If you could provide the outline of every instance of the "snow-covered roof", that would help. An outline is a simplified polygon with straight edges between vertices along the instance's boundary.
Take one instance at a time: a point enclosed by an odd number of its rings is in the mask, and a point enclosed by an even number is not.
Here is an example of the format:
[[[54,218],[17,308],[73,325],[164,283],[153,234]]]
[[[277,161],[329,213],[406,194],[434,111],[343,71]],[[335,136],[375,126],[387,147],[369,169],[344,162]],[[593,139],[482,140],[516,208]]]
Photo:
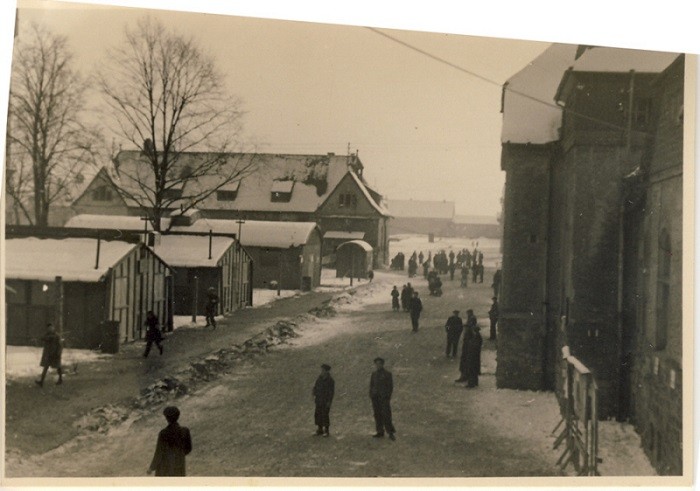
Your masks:
[[[349,173],[360,189],[365,197],[374,209],[384,216],[389,216],[390,214],[386,208],[382,204],[375,201],[370,192],[368,188],[359,176],[356,175],[354,171],[349,171]]]
[[[401,218],[432,218],[452,220],[455,215],[455,206],[454,202],[448,201],[434,201],[412,200],[396,200],[392,199],[385,202],[389,213],[394,217]]]
[[[501,140],[504,143],[521,143],[544,144],[558,140],[562,116],[561,109],[555,105],[555,94],[568,68],[580,72],[626,72],[633,70],[640,72],[655,73],[663,71],[678,56],[677,54],[616,48],[597,47],[585,50],[578,60],[575,60],[578,45],[556,44],[552,45],[520,71],[508,80],[504,86],[503,107],[503,120]]]
[[[152,248],[157,255],[169,265],[175,267],[215,267],[217,263],[225,253],[235,242],[232,238],[217,236],[211,237],[212,245],[212,258],[209,260],[209,236],[163,235]]]
[[[146,225],[148,230],[152,232],[153,228],[151,222],[143,220],[141,217],[135,216],[107,215],[80,214],[71,218],[66,222],[65,227],[77,228],[100,229],[112,229],[130,231],[143,231]],[[166,229],[170,222],[170,218],[164,217],[161,220],[161,228]]]
[[[498,225],[498,221],[496,217],[492,216],[470,215],[455,215],[454,220],[454,224],[477,225]]]
[[[243,246],[255,247],[288,248],[306,244],[317,226],[315,222],[296,222],[262,221],[245,220],[241,225],[240,241]],[[216,233],[234,234],[238,235],[239,225],[236,220],[212,219],[201,218],[189,226],[173,226],[171,231],[184,232],[207,232],[211,230]]]
[[[367,252],[372,252],[373,250],[372,246],[366,242],[362,240],[352,240],[342,244],[337,248],[340,249],[350,244],[358,246]]]
[[[226,154],[219,173],[187,181],[182,194],[186,197],[192,188],[196,192],[217,188],[223,190],[238,191],[234,200],[217,200],[217,193],[213,193],[197,205],[201,210],[288,211],[313,213],[335,188],[351,167],[362,168],[362,164],[356,156],[334,155],[291,155],[269,154],[233,153]],[[135,196],[145,196],[137,181],[153,182],[152,172],[139,151],[121,151],[117,157],[120,176],[116,182]],[[194,168],[205,158],[212,158],[211,154],[195,152],[182,153],[172,170],[173,176],[187,167]],[[258,167],[255,171],[232,183],[222,186],[222,182],[232,169],[247,167],[252,163]],[[271,192],[292,193],[289,201],[271,201]],[[136,201],[127,199],[129,206],[136,206]]]
[[[324,239],[335,239],[356,240],[360,240],[364,238],[366,232],[356,231],[347,232],[345,231],[327,231],[324,235]]]
[[[138,245],[119,241],[101,241],[99,265],[95,268],[97,248],[97,240],[84,238],[48,239],[31,238],[11,238],[5,241],[6,264],[4,276],[8,279],[37,280],[42,281],[54,281],[56,276],[61,276],[63,281],[80,282],[97,282],[116,264]]]

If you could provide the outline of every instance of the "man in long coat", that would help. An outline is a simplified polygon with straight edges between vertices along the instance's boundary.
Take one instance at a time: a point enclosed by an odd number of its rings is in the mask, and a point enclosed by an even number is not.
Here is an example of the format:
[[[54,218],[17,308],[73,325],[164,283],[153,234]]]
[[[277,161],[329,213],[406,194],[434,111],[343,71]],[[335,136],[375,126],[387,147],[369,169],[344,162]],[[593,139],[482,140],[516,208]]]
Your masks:
[[[400,294],[396,286],[394,286],[391,292],[392,302],[392,310],[395,311],[399,311],[400,307],[399,300]]]
[[[192,442],[189,429],[178,424],[180,413],[179,409],[173,406],[169,406],[164,409],[163,413],[169,425],[159,432],[155,453],[148,471],[149,474],[155,471],[156,476],[186,476],[185,458],[192,450]]]
[[[330,374],[331,367],[327,364],[321,364],[321,372],[316,381],[312,392],[315,402],[315,423],[317,427],[316,435],[322,435],[325,437],[329,437],[330,415],[330,409],[334,394],[335,385],[334,380]]]
[[[391,440],[395,440],[395,429],[393,425],[390,401],[393,391],[393,378],[391,373],[384,368],[384,359],[378,357],[374,359],[375,369],[371,376],[369,394],[372,404],[376,429],[375,438],[382,438],[387,431]]]
[[[143,356],[147,358],[154,343],[155,343],[161,355],[163,354],[163,347],[161,343],[163,338],[159,325],[158,317],[153,312],[148,310],[145,323],[147,327],[146,336],[146,348]]]
[[[407,285],[403,285],[402,290],[400,296],[401,303],[401,307],[403,311],[407,311],[408,310],[408,306],[410,299],[410,294]]]
[[[462,378],[466,379],[468,389],[478,386],[478,377],[480,373],[481,357],[481,348],[483,342],[477,322],[472,310],[467,310],[467,324],[465,328],[466,332],[464,338],[462,354],[462,359],[460,365],[460,370],[462,373]]]
[[[206,327],[211,326],[216,330],[216,322],[215,317],[218,312],[219,297],[214,287],[210,287],[207,292],[207,303],[205,309]]]
[[[35,381],[37,385],[42,386],[49,368],[56,368],[58,375],[57,385],[62,384],[62,376],[61,359],[63,346],[61,338],[54,327],[50,322],[47,326],[47,331],[42,339],[43,345],[42,355],[40,365],[42,368],[42,373],[40,379]]]
[[[445,328],[447,336],[446,355],[449,358],[455,358],[456,356],[459,340],[463,330],[463,325],[462,320],[459,316],[459,311],[454,309],[453,315],[449,317],[446,323]]]
[[[490,333],[489,340],[496,340],[497,330],[497,325],[499,314],[499,307],[497,297],[493,296],[492,299],[492,305],[488,313],[490,322]]]
[[[411,299],[409,308],[412,325],[412,331],[417,332],[419,328],[419,321],[420,315],[422,311],[422,301],[420,300],[418,292],[413,292],[413,298]]]

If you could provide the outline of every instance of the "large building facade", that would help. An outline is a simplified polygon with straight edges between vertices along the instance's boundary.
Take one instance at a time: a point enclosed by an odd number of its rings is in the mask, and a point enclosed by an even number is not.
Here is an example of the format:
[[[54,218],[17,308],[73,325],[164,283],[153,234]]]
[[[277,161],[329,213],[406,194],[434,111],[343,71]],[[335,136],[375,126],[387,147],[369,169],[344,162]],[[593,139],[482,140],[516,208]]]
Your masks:
[[[522,72],[513,77],[504,90],[504,125],[502,167],[505,172],[503,263],[497,373],[498,387],[564,392],[562,349],[564,345],[593,372],[599,391],[599,415],[634,422],[653,465],[663,474],[678,474],[682,471],[681,408],[682,155],[683,57],[671,54],[597,48],[580,53],[575,46],[554,45]],[[539,97],[555,101],[562,110],[519,99],[515,91],[532,94],[535,86],[544,92]]]

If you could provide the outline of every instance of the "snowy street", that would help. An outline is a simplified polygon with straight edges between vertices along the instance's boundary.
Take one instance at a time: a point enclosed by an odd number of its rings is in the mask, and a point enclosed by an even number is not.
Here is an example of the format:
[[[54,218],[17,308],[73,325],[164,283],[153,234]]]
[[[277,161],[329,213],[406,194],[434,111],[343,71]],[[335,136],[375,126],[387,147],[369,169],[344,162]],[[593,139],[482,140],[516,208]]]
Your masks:
[[[477,390],[468,390],[456,383],[458,361],[444,358],[444,322],[454,308],[474,308],[482,326],[487,327],[486,313],[490,296],[489,281],[462,289],[447,279],[443,298],[429,298],[423,278],[413,278],[426,306],[419,333],[411,334],[408,314],[391,312],[388,292],[394,282],[400,287],[406,277],[380,272],[373,284],[359,288],[354,296],[344,292],[334,303],[338,316],[310,321],[299,328],[301,336],[267,353],[247,360],[230,373],[191,396],[185,396],[176,402],[182,412],[181,424],[191,427],[195,448],[188,460],[188,475],[269,476],[481,476],[557,475],[556,455],[551,449],[551,431],[560,417],[552,394],[495,390],[495,354],[493,341],[484,342],[484,372]],[[142,476],[150,460],[157,432],[163,424],[158,410],[115,427],[108,434],[96,433],[70,442],[41,456],[8,459],[9,475],[78,476]],[[374,356],[384,356],[395,380],[393,408],[398,441],[371,439],[374,427],[367,391]],[[312,387],[321,362],[330,363],[336,383],[336,396],[331,413],[331,439],[314,438]],[[266,457],[273,453],[279,457],[272,459]]]

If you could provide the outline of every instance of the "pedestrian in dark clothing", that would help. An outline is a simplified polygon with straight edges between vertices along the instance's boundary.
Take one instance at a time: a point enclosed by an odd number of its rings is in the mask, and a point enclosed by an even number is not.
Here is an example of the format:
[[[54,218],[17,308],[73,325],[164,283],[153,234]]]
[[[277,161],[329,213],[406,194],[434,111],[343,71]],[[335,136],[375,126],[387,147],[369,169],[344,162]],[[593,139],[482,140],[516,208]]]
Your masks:
[[[455,271],[456,267],[455,263],[451,263],[449,267],[450,279],[452,282],[454,279]]]
[[[37,385],[42,386],[49,368],[56,368],[58,375],[57,385],[62,385],[62,374],[61,359],[63,346],[62,339],[56,331],[54,325],[50,323],[47,326],[47,331],[42,339],[43,345],[42,355],[40,363],[42,370],[40,379],[35,381]]]
[[[473,313],[472,309],[467,310],[467,319],[465,323],[460,365],[460,369],[461,377],[455,381],[458,382],[468,382],[470,379],[470,369],[477,363],[477,368],[481,363],[473,359],[474,345],[471,339],[477,335],[477,320]]]
[[[401,307],[403,311],[408,311],[408,305],[410,301],[410,294],[407,285],[403,285],[400,298],[401,302]]]
[[[423,266],[423,270],[424,278],[428,279],[429,269],[429,261],[425,261],[422,265]]]
[[[382,438],[387,431],[391,440],[395,440],[395,429],[393,425],[390,401],[393,391],[393,380],[391,372],[384,368],[384,359],[377,357],[374,361],[376,370],[371,374],[369,395],[372,403],[376,429],[375,438]]]
[[[479,270],[478,264],[474,263],[472,267],[472,283],[477,283],[478,276]]]
[[[419,297],[418,292],[414,292],[410,304],[410,314],[412,325],[412,331],[417,332],[419,328],[419,320],[422,309],[422,303]]]
[[[455,255],[454,251],[451,250],[448,257],[449,257],[449,263],[450,265],[454,264],[455,259]]]
[[[423,264],[424,260],[424,255],[422,251],[421,250],[418,256],[418,260],[419,264]]]
[[[484,275],[484,266],[483,264],[479,264],[477,267],[478,269],[479,283],[483,283]]]
[[[367,275],[370,283],[371,283],[374,277],[374,273],[373,270],[370,270]]]
[[[218,296],[214,287],[210,287],[207,292],[206,317],[206,327],[211,325],[215,330],[217,326],[215,318],[218,312],[219,296]]]
[[[497,300],[497,297],[492,297],[493,302],[491,307],[488,313],[490,322],[490,333],[489,340],[495,340],[497,331],[497,325],[499,314],[499,308]]]
[[[391,292],[392,302],[392,310],[395,311],[399,311],[400,307],[399,299],[400,295],[400,294],[396,286],[394,286]]]
[[[501,269],[499,269],[494,273],[492,285],[494,297],[498,297],[500,289],[501,280],[502,272],[501,274]]]
[[[155,453],[148,471],[149,474],[155,471],[155,475],[159,477],[186,476],[185,458],[192,450],[192,442],[189,429],[178,424],[180,413],[177,407],[169,406],[164,409],[163,413],[169,425],[159,432]]]
[[[459,340],[463,330],[463,325],[462,320],[459,316],[459,310],[454,310],[452,316],[448,318],[445,327],[447,336],[446,355],[449,358],[455,358],[456,356]]]
[[[479,326],[475,326],[473,329],[473,333],[469,341],[467,349],[467,388],[473,388],[478,386],[478,377],[481,373],[481,350],[483,342]]]
[[[158,317],[154,313],[153,311],[148,311],[147,314],[145,324],[147,328],[145,339],[146,339],[146,348],[143,356],[147,358],[154,342],[158,348],[161,355],[163,354],[162,335],[159,325]]]
[[[312,392],[315,402],[315,423],[318,428],[315,435],[329,436],[330,416],[330,411],[331,405],[334,395],[335,384],[333,379],[330,374],[331,367],[326,364],[321,364],[321,372],[316,381]]]
[[[468,276],[469,270],[468,268],[465,264],[461,269],[461,280],[460,287],[467,287],[468,285]]]

